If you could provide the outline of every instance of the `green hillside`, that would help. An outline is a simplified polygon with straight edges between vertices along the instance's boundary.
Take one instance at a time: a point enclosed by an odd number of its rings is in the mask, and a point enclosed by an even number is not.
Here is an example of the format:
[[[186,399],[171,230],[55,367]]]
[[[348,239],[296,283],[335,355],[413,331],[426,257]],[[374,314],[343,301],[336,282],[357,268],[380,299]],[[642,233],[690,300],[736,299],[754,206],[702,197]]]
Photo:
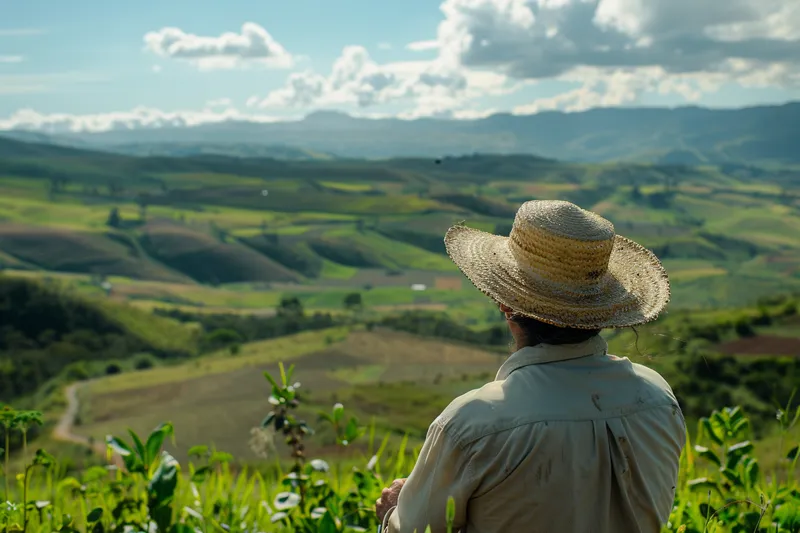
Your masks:
[[[507,236],[517,205],[530,199],[563,198],[600,213],[615,223],[618,232],[651,247],[664,262],[674,282],[673,308],[708,308],[748,304],[765,295],[800,289],[800,176],[790,168],[624,164],[573,164],[532,156],[477,155],[439,159],[343,160],[285,160],[204,155],[181,157],[136,157],[0,139],[0,265],[14,272],[44,272],[78,281],[92,290],[89,275],[111,279],[116,297],[132,297],[138,305],[173,304],[257,309],[276,301],[286,291],[294,293],[312,307],[341,307],[341,291],[382,291],[367,299],[381,306],[446,306],[474,325],[482,321],[483,310],[453,304],[478,301],[480,296],[464,283],[458,290],[460,275],[445,254],[442,236],[455,221]],[[244,283],[247,287],[238,301],[228,293]],[[410,290],[414,284],[427,286],[423,293]]]
[[[5,401],[34,392],[43,384],[68,369],[75,380],[87,377],[86,365],[95,362],[104,366],[113,361],[131,366],[135,356],[145,354],[164,359],[188,357],[196,353],[196,339],[192,329],[173,320],[144,312],[128,306],[78,296],[57,283],[44,284],[39,282],[0,276],[0,399]]]

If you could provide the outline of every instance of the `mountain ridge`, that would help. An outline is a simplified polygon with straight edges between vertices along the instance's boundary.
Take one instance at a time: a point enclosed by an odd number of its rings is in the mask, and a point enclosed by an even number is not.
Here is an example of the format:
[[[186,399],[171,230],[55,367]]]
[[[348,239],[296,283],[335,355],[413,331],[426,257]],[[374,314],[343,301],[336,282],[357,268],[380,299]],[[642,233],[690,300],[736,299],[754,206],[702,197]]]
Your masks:
[[[693,106],[669,108],[596,108],[580,112],[546,111],[530,115],[499,113],[476,119],[421,118],[410,120],[395,118],[359,118],[337,111],[316,111],[299,120],[276,122],[227,121],[200,125],[53,134],[49,143],[143,155],[141,146],[149,146],[145,152],[172,155],[163,145],[171,145],[188,154],[202,153],[209,150],[218,155],[239,155],[250,152],[265,154],[266,146],[280,158],[302,158],[304,154],[351,158],[433,157],[475,153],[508,154],[521,153],[541,155],[567,161],[585,162],[624,161],[683,164],[758,163],[800,164],[800,142],[797,135],[800,122],[800,102],[788,102],[780,105],[764,105],[733,109],[716,109]],[[11,130],[11,136],[33,136],[42,133]]]

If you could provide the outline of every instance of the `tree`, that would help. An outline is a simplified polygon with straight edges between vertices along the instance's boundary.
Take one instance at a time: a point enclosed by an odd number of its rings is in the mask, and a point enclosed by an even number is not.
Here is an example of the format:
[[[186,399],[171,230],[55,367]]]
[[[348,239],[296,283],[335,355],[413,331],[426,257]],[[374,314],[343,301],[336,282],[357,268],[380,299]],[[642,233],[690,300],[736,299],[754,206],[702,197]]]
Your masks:
[[[120,228],[122,220],[119,211],[117,207],[111,209],[109,214],[108,219],[106,224],[111,227],[116,228]]]
[[[284,318],[298,318],[304,316],[304,311],[301,301],[296,297],[289,298],[282,298],[277,311],[277,315]]]
[[[345,309],[355,312],[363,309],[363,302],[361,294],[356,292],[357,293],[351,293],[345,296],[344,301],[344,305]]]

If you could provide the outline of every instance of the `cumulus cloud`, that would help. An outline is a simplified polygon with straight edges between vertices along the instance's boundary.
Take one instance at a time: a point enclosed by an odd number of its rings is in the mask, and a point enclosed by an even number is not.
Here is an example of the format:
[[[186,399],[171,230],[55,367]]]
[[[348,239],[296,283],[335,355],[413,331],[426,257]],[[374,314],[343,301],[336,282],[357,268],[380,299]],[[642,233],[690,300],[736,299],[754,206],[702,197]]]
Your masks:
[[[240,33],[227,32],[217,36],[198,36],[174,27],[167,27],[145,34],[144,39],[146,49],[160,56],[187,61],[203,69],[227,69],[256,64],[277,68],[290,68],[293,64],[293,56],[261,26],[250,21],[242,25]]]
[[[496,94],[509,90],[505,76],[488,72],[474,72],[452,67],[438,61],[416,61],[379,64],[372,59],[366,49],[360,46],[348,46],[334,63],[329,74],[324,75],[311,71],[292,73],[283,88],[272,91],[263,98],[250,98],[248,105],[263,108],[295,107],[300,108],[345,106],[354,106],[361,109],[379,105],[403,102],[415,104],[417,113],[421,109],[437,112],[451,111],[461,107],[467,100],[481,95]]]
[[[535,81],[553,79],[581,82],[582,86],[551,98],[540,99],[528,105],[516,108],[515,112],[532,112],[545,109],[583,110],[590,107],[634,103],[645,92],[681,95],[686,101],[693,101],[727,83],[756,86],[800,87],[800,3],[796,0],[728,0],[724,7],[717,3],[684,0],[445,0],[441,6],[444,17],[438,28],[436,42],[441,60],[470,69],[490,69],[520,80]],[[434,45],[411,43],[418,49]]]
[[[0,55],[0,63],[19,63],[23,61],[23,56],[17,55]]]
[[[601,68],[662,67],[669,73],[712,72],[724,70],[728,60],[737,59],[768,64],[779,62],[800,64],[800,11],[796,0],[729,0],[722,10],[717,3],[691,0],[509,0],[445,0],[441,7],[445,17],[438,30],[438,41],[444,53],[456,59],[465,66],[479,68],[497,68],[517,78],[539,79],[556,77],[580,66]]]
[[[7,118],[0,118],[0,130],[20,129],[41,131],[54,134],[76,132],[96,132],[145,128],[180,127],[233,120],[246,120],[254,122],[272,122],[278,120],[276,117],[254,113],[245,114],[234,108],[229,107],[221,110],[215,110],[209,107],[199,110],[174,111],[170,112],[148,107],[138,107],[128,111],[80,115],[61,113],[43,114],[31,109],[21,109]]]

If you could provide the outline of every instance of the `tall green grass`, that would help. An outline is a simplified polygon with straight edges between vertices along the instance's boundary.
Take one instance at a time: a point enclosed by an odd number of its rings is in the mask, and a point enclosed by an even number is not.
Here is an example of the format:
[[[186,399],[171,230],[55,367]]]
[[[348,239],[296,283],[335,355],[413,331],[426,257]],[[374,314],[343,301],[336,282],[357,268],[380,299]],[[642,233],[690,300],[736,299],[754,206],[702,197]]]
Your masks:
[[[378,523],[373,508],[381,490],[395,479],[407,476],[416,458],[417,450],[407,450],[407,437],[394,455],[386,456],[389,435],[379,442],[374,427],[366,428],[347,415],[343,405],[337,404],[328,412],[320,413],[320,421],[332,428],[339,449],[348,449],[356,440],[366,440],[367,454],[329,461],[304,456],[304,442],[315,437],[313,428],[293,415],[300,402],[301,385],[293,381],[293,368],[280,367],[280,376],[265,375],[271,388],[260,444],[280,453],[281,440],[288,444],[288,463],[279,460],[256,469],[238,466],[230,454],[202,445],[192,447],[188,462],[180,465],[167,450],[175,431],[170,423],[161,424],[145,437],[129,431],[127,436],[107,436],[107,467],[91,467],[81,472],[66,472],[60,460],[41,449],[31,454],[24,446],[20,452],[28,459],[21,471],[9,471],[8,460],[4,471],[6,505],[0,509],[0,520],[6,531],[53,532],[160,531],[172,533],[275,532],[332,533],[376,530]],[[750,440],[750,422],[739,407],[719,409],[700,420],[696,442],[688,442],[683,454],[675,504],[663,532],[696,533],[797,533],[800,529],[800,484],[797,480],[799,407],[792,412],[788,406],[775,416],[783,434],[785,458],[773,473],[761,470],[757,448]],[[42,419],[38,414],[4,409],[0,421],[8,435],[22,432]],[[451,500],[447,516],[453,516]]]

